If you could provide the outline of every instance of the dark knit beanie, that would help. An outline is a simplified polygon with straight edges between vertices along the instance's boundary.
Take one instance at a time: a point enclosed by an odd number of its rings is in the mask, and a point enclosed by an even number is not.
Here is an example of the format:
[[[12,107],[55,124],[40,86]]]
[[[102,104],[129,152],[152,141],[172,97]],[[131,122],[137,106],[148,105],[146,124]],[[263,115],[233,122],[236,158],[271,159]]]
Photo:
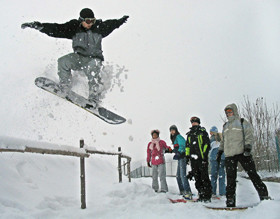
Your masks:
[[[81,10],[80,14],[80,18],[84,19],[87,18],[95,18],[94,14],[92,10],[88,8],[85,8]]]

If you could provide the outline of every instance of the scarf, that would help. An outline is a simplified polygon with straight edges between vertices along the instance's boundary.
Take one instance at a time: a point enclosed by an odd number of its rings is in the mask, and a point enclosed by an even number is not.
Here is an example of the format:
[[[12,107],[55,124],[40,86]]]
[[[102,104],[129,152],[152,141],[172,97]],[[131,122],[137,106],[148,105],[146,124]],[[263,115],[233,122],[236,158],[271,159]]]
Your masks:
[[[160,151],[160,147],[159,142],[160,142],[160,138],[159,137],[155,139],[152,139],[151,143],[149,147],[150,150],[153,150],[154,148],[154,147],[159,151]]]

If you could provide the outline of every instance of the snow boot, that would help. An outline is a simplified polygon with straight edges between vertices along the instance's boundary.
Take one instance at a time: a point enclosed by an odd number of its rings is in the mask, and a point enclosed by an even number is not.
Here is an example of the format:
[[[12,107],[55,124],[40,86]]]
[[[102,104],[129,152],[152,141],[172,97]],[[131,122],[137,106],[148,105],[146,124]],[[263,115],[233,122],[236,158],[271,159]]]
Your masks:
[[[226,206],[229,207],[236,207],[235,200],[234,198],[228,198],[226,201]]]
[[[185,193],[183,196],[184,199],[187,200],[192,200],[192,193],[188,192],[189,193]]]
[[[90,96],[89,94],[88,100],[91,102],[95,102],[93,103],[100,104],[101,103],[101,99],[99,95],[96,95],[92,94]]]
[[[271,197],[269,196],[260,196],[260,199],[261,201],[266,200],[271,200]]]

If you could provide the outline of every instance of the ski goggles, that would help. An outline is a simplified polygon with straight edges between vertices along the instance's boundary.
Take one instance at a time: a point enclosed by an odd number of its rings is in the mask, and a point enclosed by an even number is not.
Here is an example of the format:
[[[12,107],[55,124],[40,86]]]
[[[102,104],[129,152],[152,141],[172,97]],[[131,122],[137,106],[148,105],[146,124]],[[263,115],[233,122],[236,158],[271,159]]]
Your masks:
[[[96,18],[82,18],[80,19],[88,24],[94,24],[96,22]]]
[[[225,112],[227,114],[233,113],[233,110],[231,109],[226,109]]]

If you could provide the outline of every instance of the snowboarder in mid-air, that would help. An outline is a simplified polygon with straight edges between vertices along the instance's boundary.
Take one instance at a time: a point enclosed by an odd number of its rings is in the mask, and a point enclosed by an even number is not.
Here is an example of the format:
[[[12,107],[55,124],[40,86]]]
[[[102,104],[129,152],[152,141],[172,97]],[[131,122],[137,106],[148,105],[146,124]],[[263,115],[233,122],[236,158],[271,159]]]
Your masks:
[[[37,21],[22,24],[21,26],[24,30],[26,27],[33,28],[52,37],[72,39],[72,45],[74,52],[64,56],[58,59],[58,66],[59,86],[62,91],[67,94],[71,89],[72,77],[71,70],[82,70],[88,78],[89,92],[88,101],[99,102],[100,100],[102,90],[100,85],[102,84],[100,72],[101,74],[102,61],[104,61],[102,46],[102,39],[110,34],[114,30],[126,22],[129,16],[123,16],[122,18],[103,21],[101,20],[97,20],[92,10],[88,8],[85,8],[80,11],[80,15],[79,19],[74,19],[63,24],[51,23],[41,23]]]

